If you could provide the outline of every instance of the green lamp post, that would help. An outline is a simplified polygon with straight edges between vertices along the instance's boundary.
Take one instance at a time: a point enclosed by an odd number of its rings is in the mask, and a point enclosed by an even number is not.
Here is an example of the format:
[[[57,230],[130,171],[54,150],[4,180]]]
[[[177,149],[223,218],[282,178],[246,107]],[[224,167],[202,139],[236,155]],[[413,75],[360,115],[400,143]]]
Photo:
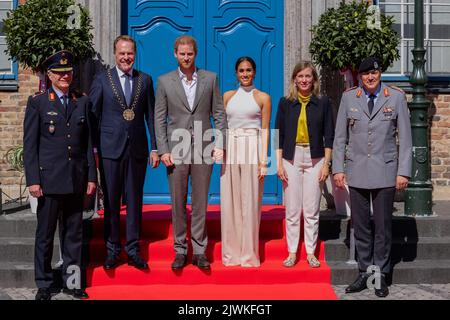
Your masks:
[[[412,177],[406,190],[405,207],[405,215],[425,216],[432,215],[432,187],[430,177],[430,166],[428,124],[428,111],[431,104],[429,100],[425,97],[426,91],[425,85],[427,82],[427,78],[425,70],[425,54],[423,30],[423,0],[415,0],[414,47],[412,51],[413,55],[413,70],[410,80],[412,87],[413,98],[409,105],[411,116],[412,137],[413,151]]]

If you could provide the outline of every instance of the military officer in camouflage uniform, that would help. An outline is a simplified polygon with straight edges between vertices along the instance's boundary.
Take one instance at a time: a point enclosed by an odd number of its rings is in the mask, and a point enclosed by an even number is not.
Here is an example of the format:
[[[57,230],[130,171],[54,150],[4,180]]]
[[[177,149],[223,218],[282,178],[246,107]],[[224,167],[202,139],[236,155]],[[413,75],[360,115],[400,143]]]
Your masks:
[[[92,195],[95,191],[97,178],[91,139],[89,119],[89,98],[68,90],[73,78],[72,62],[73,58],[69,51],[59,51],[43,62],[52,85],[46,92],[40,92],[29,98],[24,118],[24,160],[26,180],[31,195],[38,198],[37,225],[35,244],[35,279],[38,289],[36,300],[50,300],[54,281],[51,265],[54,235],[58,220],[58,213],[62,212],[61,228],[63,265],[63,280],[64,292],[78,298],[87,298],[87,293],[80,287],[66,286],[72,277],[66,272],[70,266],[80,271],[82,242],[82,215],[84,194]]]
[[[362,291],[367,288],[367,281],[370,275],[366,272],[370,266],[378,267],[381,273],[380,286],[375,286],[375,294],[382,298],[389,294],[385,276],[391,272],[390,257],[392,237],[392,214],[395,191],[406,188],[411,175],[412,159],[412,144],[410,118],[404,92],[397,88],[387,86],[381,82],[381,62],[376,58],[371,57],[364,60],[358,69],[362,86],[350,89],[343,94],[338,113],[333,150],[333,172],[336,185],[342,189],[347,183],[350,191],[351,215],[354,231],[359,270],[360,274],[355,282],[345,289],[347,293]],[[373,209],[374,237],[371,230],[370,205],[371,198]]]

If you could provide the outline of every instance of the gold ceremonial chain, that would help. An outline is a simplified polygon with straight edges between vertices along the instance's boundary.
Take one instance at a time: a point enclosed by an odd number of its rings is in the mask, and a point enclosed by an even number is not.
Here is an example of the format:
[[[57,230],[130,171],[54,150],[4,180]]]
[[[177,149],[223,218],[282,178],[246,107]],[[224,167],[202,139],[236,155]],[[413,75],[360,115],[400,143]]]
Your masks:
[[[132,121],[133,120],[135,116],[135,112],[134,111],[137,105],[138,100],[141,92],[142,90],[142,77],[140,73],[139,74],[137,80],[137,86],[136,93],[131,104],[130,108],[127,108],[127,106],[119,94],[112,77],[111,69],[107,69],[107,73],[113,93],[123,110],[123,115],[124,119],[128,121]]]

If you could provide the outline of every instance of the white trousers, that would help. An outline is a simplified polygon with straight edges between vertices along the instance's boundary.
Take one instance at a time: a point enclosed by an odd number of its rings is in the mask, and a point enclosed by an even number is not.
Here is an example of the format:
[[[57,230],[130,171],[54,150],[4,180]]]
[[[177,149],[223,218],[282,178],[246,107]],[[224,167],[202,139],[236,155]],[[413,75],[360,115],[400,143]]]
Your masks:
[[[288,249],[289,253],[297,253],[300,236],[300,220],[303,211],[304,225],[304,238],[307,254],[314,254],[316,248],[318,235],[320,204],[322,185],[319,181],[319,174],[324,162],[324,158],[317,158],[311,159],[310,147],[296,146],[293,162],[283,159],[283,165],[287,174],[288,182],[283,184],[285,197],[286,215],[286,234]]]
[[[227,142],[226,160],[222,167],[220,182],[221,196],[221,226],[222,248],[222,263],[226,266],[260,267],[259,246],[259,231],[261,215],[261,206],[264,181],[258,178],[258,161],[260,149],[260,131],[256,129],[230,129]]]

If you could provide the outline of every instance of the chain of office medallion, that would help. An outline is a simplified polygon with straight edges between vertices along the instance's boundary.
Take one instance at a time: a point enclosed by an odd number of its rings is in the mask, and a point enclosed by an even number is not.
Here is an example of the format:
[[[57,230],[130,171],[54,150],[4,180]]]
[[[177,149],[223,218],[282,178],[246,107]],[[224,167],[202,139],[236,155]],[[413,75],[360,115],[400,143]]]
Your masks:
[[[114,83],[112,75],[111,70],[107,71],[108,78],[109,78],[112,90],[117,100],[121,106],[124,112],[127,108],[126,104],[122,100]],[[135,95],[132,103],[130,109],[134,111],[137,105],[138,99],[140,95],[142,88],[142,77],[139,73],[138,77],[136,93]]]

